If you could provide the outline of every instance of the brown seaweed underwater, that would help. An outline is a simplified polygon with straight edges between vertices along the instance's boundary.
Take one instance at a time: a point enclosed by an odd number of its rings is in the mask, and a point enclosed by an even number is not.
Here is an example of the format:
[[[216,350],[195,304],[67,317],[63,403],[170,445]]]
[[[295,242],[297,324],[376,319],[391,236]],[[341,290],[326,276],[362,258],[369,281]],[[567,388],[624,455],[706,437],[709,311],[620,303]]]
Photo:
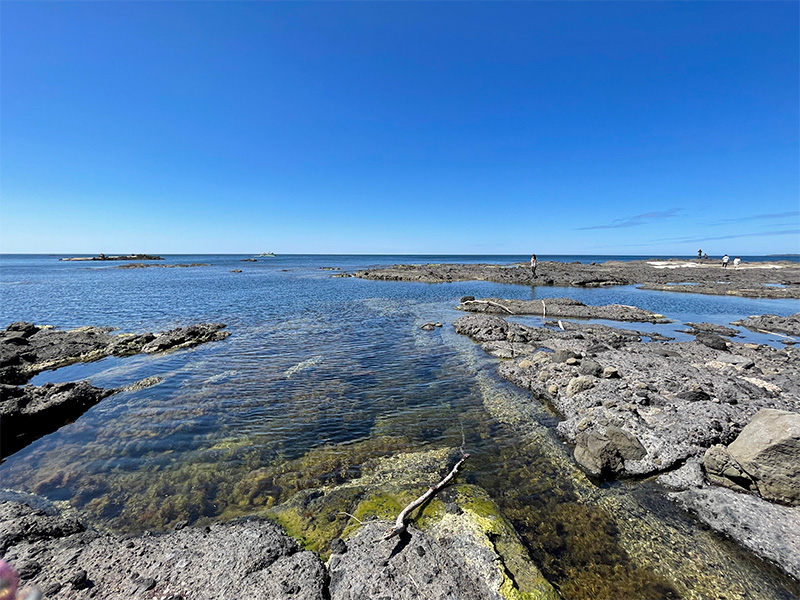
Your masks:
[[[464,444],[471,456],[455,483],[413,515],[420,526],[433,521],[453,504],[467,504],[514,527],[524,545],[524,550],[566,599],[755,598],[791,598],[800,591],[792,581],[695,523],[662,498],[652,482],[627,483],[598,487],[576,467],[568,449],[551,433],[555,418],[548,410],[494,375],[495,361],[446,326],[431,333],[418,330],[424,320],[454,321],[451,301],[372,297],[351,302],[344,319],[309,314],[253,325],[231,325],[234,334],[225,342],[166,356],[104,361],[93,366],[93,383],[109,386],[158,374],[164,381],[155,387],[113,395],[71,425],[23,450],[0,467],[0,486],[30,491],[79,510],[95,527],[120,532],[170,529],[183,522],[200,523],[257,514],[275,519],[306,546],[327,557],[331,541],[354,530],[358,519],[394,518],[401,508],[450,469],[455,449]],[[523,581],[512,556],[505,557],[522,593]],[[455,286],[447,295],[458,294],[463,286]]]

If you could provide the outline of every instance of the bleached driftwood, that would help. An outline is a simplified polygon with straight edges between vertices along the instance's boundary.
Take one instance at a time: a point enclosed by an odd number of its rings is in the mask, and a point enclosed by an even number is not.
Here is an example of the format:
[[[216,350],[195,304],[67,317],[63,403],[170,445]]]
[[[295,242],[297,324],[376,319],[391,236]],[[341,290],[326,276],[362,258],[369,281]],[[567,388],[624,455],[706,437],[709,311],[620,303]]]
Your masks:
[[[394,526],[388,530],[382,539],[387,540],[406,531],[406,519],[409,513],[421,505],[435,494],[439,490],[452,480],[457,473],[459,468],[469,457],[469,453],[464,453],[462,448],[462,458],[458,461],[450,472],[437,484],[430,487],[425,493],[405,507],[400,513],[396,519]]]
[[[505,306],[495,302],[486,300],[469,300],[462,303],[465,304],[486,304],[490,305],[495,306],[506,311],[506,312],[510,314],[515,314],[512,310]]]

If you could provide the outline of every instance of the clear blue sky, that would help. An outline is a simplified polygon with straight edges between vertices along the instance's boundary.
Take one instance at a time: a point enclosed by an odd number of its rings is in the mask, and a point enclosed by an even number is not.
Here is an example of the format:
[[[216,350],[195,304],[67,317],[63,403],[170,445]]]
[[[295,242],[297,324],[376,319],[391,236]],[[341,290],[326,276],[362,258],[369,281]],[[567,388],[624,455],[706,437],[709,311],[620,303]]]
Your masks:
[[[504,253],[693,254],[701,247],[711,255],[800,252],[800,2],[413,2],[300,3],[234,2],[40,2],[4,0],[0,5],[0,159],[0,252],[315,253]]]

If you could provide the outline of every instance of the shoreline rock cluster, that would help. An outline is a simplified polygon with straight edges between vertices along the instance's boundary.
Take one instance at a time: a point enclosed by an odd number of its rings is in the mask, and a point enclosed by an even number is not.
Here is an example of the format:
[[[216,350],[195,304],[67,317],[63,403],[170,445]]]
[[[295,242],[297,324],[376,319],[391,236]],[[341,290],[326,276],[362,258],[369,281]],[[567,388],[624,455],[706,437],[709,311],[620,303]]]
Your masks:
[[[526,326],[493,314],[468,314],[454,321],[455,330],[479,343],[484,351],[502,360],[497,368],[500,376],[531,392],[532,400],[550,406],[561,418],[556,429],[559,436],[574,447],[574,459],[592,476],[599,479],[636,478],[659,475],[659,482],[675,492],[673,499],[710,526],[720,531],[800,579],[800,509],[785,508],[782,523],[752,515],[773,514],[773,502],[800,505],[800,380],[800,350],[791,346],[781,349],[734,341],[699,324],[693,324],[694,342],[643,341],[650,334],[598,325],[547,322],[541,327]],[[720,483],[745,493],[737,494],[716,486]],[[797,525],[788,534],[786,523]],[[792,323],[800,317],[800,313],[787,320]],[[750,317],[760,324],[764,319]]]
[[[800,298],[800,263],[785,261],[746,264],[736,269],[722,269],[717,262],[674,260],[614,261],[586,264],[578,262],[564,263],[547,261],[539,263],[536,277],[532,276],[529,266],[524,264],[449,264],[397,265],[357,271],[348,275],[365,279],[387,281],[410,281],[432,283],[464,281],[488,281],[498,283],[534,286],[583,287],[602,287],[626,285],[637,285],[645,289],[661,291],[738,296],[756,298]]]
[[[103,327],[86,327],[64,331],[17,321],[0,332],[0,458],[6,457],[35,440],[74,420],[105,397],[120,390],[116,389],[107,390],[93,386],[87,381],[40,385],[24,385],[38,373],[80,362],[91,362],[110,356],[129,356],[141,353],[155,353],[166,352],[224,339],[229,335],[222,324],[197,324],[160,333],[130,334],[112,334],[113,328]]]

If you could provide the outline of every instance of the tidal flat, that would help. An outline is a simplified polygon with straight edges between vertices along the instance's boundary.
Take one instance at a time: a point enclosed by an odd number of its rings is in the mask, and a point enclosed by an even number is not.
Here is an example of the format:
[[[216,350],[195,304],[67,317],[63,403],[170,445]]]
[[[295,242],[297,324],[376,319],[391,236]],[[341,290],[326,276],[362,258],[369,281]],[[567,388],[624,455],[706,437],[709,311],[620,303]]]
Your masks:
[[[377,268],[370,257],[281,257],[242,266],[240,257],[174,257],[175,263],[204,262],[207,269],[99,270],[31,258],[3,269],[4,321],[26,320],[64,329],[92,324],[138,333],[198,322],[227,323],[228,339],[169,354],[110,358],[41,373],[33,384],[89,378],[96,387],[119,388],[150,377],[160,377],[158,385],[111,395],[72,423],[6,458],[0,469],[0,486],[40,496],[58,508],[74,510],[91,530],[112,535],[202,527],[258,515],[275,521],[304,546],[330,562],[340,538],[351,544],[371,518],[393,520],[399,510],[445,473],[461,445],[472,454],[457,481],[415,515],[414,525],[450,540],[441,525],[463,517],[460,532],[473,525],[495,554],[481,580],[504,597],[548,597],[541,576],[564,598],[789,598],[800,595],[797,580],[708,529],[667,499],[665,490],[653,481],[627,480],[601,483],[580,469],[556,428],[564,415],[498,375],[498,360],[451,326],[464,313],[456,310],[462,297],[532,300],[565,296],[596,306],[614,302],[650,310],[671,320],[672,324],[618,324],[690,341],[686,323],[726,325],[754,314],[793,315],[798,304],[791,299],[719,297],[635,289],[632,285],[588,287],[456,281],[439,284],[333,277],[319,266],[335,264],[347,274]],[[785,349],[785,336],[737,327],[735,341]],[[61,572],[44,564],[29,581],[56,579]],[[445,324],[431,332],[419,328],[432,320]],[[386,267],[404,257],[380,257]],[[241,265],[242,274],[229,274],[232,265]],[[66,586],[53,597],[68,597]],[[450,545],[450,553],[467,552]]]

